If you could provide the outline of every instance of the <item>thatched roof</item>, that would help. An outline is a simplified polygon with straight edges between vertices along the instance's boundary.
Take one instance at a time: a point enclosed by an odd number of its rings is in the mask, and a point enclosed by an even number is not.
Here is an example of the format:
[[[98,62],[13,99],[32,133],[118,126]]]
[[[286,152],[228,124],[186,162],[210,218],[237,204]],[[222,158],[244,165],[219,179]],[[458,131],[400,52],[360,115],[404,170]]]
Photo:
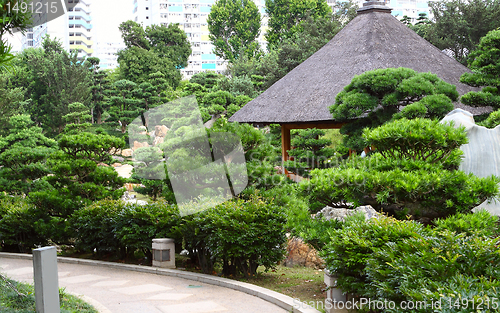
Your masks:
[[[328,108],[334,103],[336,95],[351,81],[354,76],[377,68],[406,67],[411,68],[419,72],[432,72],[447,82],[456,85],[460,95],[476,89],[458,82],[460,77],[464,72],[470,72],[467,68],[422,38],[390,14],[390,9],[379,2],[373,3],[370,8],[366,6],[358,11],[358,15],[326,45],[253,100],[248,103],[228,120],[232,121],[254,123],[289,123],[333,120]],[[464,109],[476,115],[488,112],[486,108],[472,108],[458,103],[456,107]]]

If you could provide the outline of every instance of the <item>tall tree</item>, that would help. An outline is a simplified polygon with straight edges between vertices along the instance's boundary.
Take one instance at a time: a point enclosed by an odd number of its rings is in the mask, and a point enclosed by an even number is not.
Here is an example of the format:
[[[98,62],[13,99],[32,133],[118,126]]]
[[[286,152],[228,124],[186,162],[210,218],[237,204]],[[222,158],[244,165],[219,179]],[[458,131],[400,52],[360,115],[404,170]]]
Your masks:
[[[178,69],[187,66],[187,60],[191,52],[191,46],[184,31],[179,28],[177,24],[172,24],[168,26],[161,25],[155,25],[149,26],[145,29],[139,24],[133,21],[128,21],[121,23],[119,28],[122,33],[122,37],[128,49],[120,50],[117,57],[120,64],[120,78],[129,80],[139,83],[146,81],[149,75],[159,71],[169,78],[169,82],[172,87],[177,87],[181,77]]]
[[[21,62],[27,73],[24,79],[28,87],[28,96],[32,99],[33,103],[28,109],[28,111],[35,122],[40,125],[43,125],[44,129],[59,133],[64,129],[65,123],[61,117],[69,113],[68,109],[68,105],[75,102],[79,102],[89,106],[91,100],[90,77],[90,71],[87,63],[78,62],[77,52],[69,53],[63,49],[59,41],[50,39],[47,35],[44,40],[41,49],[26,49],[21,55]]]
[[[94,123],[94,117],[97,124],[102,124],[102,114],[104,113],[105,105],[105,97],[111,86],[108,76],[107,71],[101,70],[99,65],[100,61],[98,57],[89,57],[86,61],[90,63],[91,73],[90,72],[91,96],[91,113],[92,123]]]
[[[125,80],[119,80],[114,85],[114,90],[111,91],[111,95],[109,99],[109,110],[108,112],[111,116],[109,121],[120,123],[122,133],[126,133],[126,128],[129,123],[142,114],[145,110],[139,98],[139,90],[137,84],[131,81]]]
[[[309,16],[313,17],[315,19],[319,17],[325,17],[332,12],[330,8],[325,0],[266,0],[266,10],[269,17],[268,24],[269,28],[266,36],[269,47],[276,47],[283,39],[290,38],[299,30],[299,24]]]
[[[241,54],[245,54],[248,58],[252,58],[259,53],[259,45],[256,39],[260,33],[261,21],[261,17],[257,7],[253,1],[249,0],[217,0],[212,7],[207,19],[208,26],[210,33],[209,37],[212,43],[215,47],[215,54],[218,56],[231,62],[239,58]]]
[[[496,109],[500,109],[500,30],[495,30],[490,32],[482,38],[479,44],[478,49],[471,53],[469,60],[469,66],[473,71],[473,73],[464,73],[459,81],[475,87],[484,87],[480,92],[470,92],[462,96],[461,101],[465,104],[472,106],[491,106]]]
[[[137,47],[130,47],[132,48],[125,49],[118,52],[118,61],[120,65],[120,78],[132,81],[140,84],[143,82],[148,81],[150,74],[160,72],[164,74],[168,81],[169,85],[175,88],[179,83],[181,79],[181,75],[180,72],[168,58],[162,58],[152,51]]]
[[[162,25],[152,25],[147,27],[145,31],[146,37],[149,41],[150,50],[156,53],[159,57],[171,60],[176,68],[187,66],[187,61],[192,51],[190,44],[187,40],[187,34],[181,29],[180,29],[178,24],[169,24],[168,26]]]
[[[302,21],[297,29],[298,31],[290,38],[284,40],[275,48],[258,60],[254,60],[244,57],[228,66],[228,70],[231,76],[246,76],[250,77],[259,90],[265,90],[317,51],[333,38],[336,34],[356,16],[357,4],[351,1],[339,2],[334,6],[334,13],[323,17],[314,18],[309,15]]]
[[[476,49],[481,37],[486,35],[490,31],[500,27],[500,0],[442,0],[440,1],[431,1],[429,4],[435,23],[432,23],[425,38],[440,49],[448,49],[452,52],[454,57],[461,63],[466,64],[468,54]]]
[[[14,87],[9,79],[12,75],[0,75],[0,135],[7,135],[10,131],[9,120],[13,115],[20,114],[24,113],[27,103],[24,99],[25,93],[25,88],[21,87]]]

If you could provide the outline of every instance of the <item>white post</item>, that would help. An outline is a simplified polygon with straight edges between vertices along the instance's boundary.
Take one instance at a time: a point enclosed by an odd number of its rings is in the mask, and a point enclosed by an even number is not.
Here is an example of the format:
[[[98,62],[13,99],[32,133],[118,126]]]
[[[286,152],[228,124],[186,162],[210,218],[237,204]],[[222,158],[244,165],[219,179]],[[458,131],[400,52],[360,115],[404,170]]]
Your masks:
[[[346,297],[342,292],[340,289],[336,288],[336,282],[337,278],[330,273],[325,268],[324,273],[324,281],[327,286],[327,294],[326,301],[331,303],[329,308],[325,301],[325,307],[327,307],[326,313],[331,313],[335,311],[335,307],[331,307],[334,303],[343,302],[345,306]]]
[[[60,311],[58,280],[57,257],[57,251],[55,246],[45,247],[33,250],[34,283],[35,287],[36,313],[59,313]]]
[[[157,238],[152,240],[152,249],[153,259],[152,266],[154,267],[171,268],[175,268],[175,244],[174,239],[166,238]]]

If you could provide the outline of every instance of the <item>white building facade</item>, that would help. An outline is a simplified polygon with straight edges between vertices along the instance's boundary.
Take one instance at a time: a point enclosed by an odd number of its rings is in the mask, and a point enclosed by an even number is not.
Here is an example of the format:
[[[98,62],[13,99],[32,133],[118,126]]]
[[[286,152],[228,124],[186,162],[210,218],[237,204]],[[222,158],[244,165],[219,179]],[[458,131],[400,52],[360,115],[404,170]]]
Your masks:
[[[100,58],[100,63],[99,65],[101,69],[113,69],[118,67],[117,57],[117,52],[121,50],[126,48],[125,44],[121,41],[116,42],[100,41],[95,41],[94,47],[94,56]]]
[[[220,74],[224,72],[227,66],[227,61],[215,55],[213,51],[215,47],[210,43],[207,19],[215,0],[134,0],[134,20],[139,23],[142,23],[144,27],[154,24],[159,25],[167,25],[173,23],[178,23],[180,28],[186,32],[188,41],[191,43],[192,53],[188,60],[188,66],[180,70],[184,77],[188,79],[193,75],[206,70],[210,70]],[[266,46],[264,35],[267,29],[267,17],[265,11],[265,0],[254,0],[263,18],[262,23],[261,32],[258,38],[261,47],[265,48]]]

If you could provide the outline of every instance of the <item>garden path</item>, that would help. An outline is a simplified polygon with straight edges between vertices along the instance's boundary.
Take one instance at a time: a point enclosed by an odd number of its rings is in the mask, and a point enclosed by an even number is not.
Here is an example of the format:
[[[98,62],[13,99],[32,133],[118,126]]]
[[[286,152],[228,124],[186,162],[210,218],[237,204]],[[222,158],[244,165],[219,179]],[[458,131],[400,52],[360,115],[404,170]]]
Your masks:
[[[64,287],[68,293],[79,295],[87,302],[93,305],[102,313],[190,313],[219,312],[250,313],[286,313],[287,311],[271,303],[254,296],[238,291],[222,287],[176,277],[158,275],[112,268],[108,268],[78,264],[71,264],[58,262],[59,282],[60,288]],[[14,280],[33,283],[33,269],[31,260],[4,258],[0,257],[0,271]]]

